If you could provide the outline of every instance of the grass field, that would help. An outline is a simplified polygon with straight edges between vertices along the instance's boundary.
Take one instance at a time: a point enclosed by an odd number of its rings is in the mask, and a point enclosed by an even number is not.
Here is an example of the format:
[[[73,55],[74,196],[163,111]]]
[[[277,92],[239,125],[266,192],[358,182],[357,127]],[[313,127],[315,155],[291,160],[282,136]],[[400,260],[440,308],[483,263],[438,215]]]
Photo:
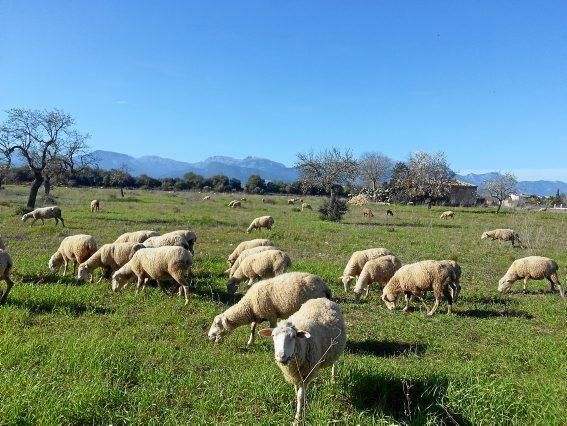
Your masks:
[[[274,197],[276,204],[262,204],[259,196],[249,196],[242,209],[228,209],[229,195],[215,195],[211,201],[201,201],[202,194],[129,191],[122,200],[116,190],[54,188],[55,201],[62,208],[67,228],[55,227],[52,219],[43,226],[23,224],[14,212],[25,203],[28,187],[10,186],[0,192],[0,233],[13,259],[15,285],[5,306],[0,307],[0,424],[286,424],[292,422],[295,405],[293,387],[285,383],[273,359],[272,344],[262,338],[246,350],[247,326],[236,330],[223,344],[215,345],[205,337],[213,317],[235,301],[226,294],[226,258],[236,243],[249,238],[268,237],[289,253],[293,262],[291,270],[317,273],[330,284],[347,321],[348,347],[337,366],[338,379],[332,384],[326,370],[308,388],[307,424],[527,424],[558,425],[567,423],[567,302],[549,291],[548,282],[532,281],[527,294],[521,294],[521,281],[514,284],[512,294],[499,295],[496,284],[514,259],[535,254],[554,258],[559,264],[562,283],[567,285],[567,215],[550,212],[507,211],[498,215],[487,209],[457,209],[454,220],[439,220],[441,209],[416,206],[391,206],[396,216],[387,219],[384,207],[374,206],[376,218],[362,218],[360,207],[353,207],[342,223],[321,222],[316,212],[301,212],[286,204],[284,197]],[[196,231],[199,236],[196,246],[190,302],[185,307],[181,298],[165,298],[153,287],[137,295],[130,289],[112,294],[109,281],[98,284],[78,284],[74,278],[50,273],[46,263],[63,237],[78,233],[92,234],[100,245],[112,241],[123,232],[141,229],[164,231],[186,228]],[[417,303],[411,313],[389,312],[374,290],[368,300],[355,305],[353,293],[345,294],[337,278],[353,250],[386,246],[406,263],[427,259],[456,258],[463,268],[462,292],[452,315],[445,315],[446,304],[430,319]],[[516,228],[528,249],[512,248],[509,243],[480,240],[482,231],[500,227]],[[244,231],[253,217],[272,214],[275,228],[248,236]],[[88,205],[93,198],[101,199],[101,211],[91,215]],[[323,200],[314,198],[309,200],[315,209]]]

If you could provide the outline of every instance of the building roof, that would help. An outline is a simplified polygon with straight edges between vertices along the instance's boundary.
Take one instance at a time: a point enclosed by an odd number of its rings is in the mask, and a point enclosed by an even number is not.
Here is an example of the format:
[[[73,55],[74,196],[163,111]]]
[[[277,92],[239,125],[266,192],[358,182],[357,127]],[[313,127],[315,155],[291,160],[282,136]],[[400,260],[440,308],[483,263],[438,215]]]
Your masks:
[[[477,185],[455,179],[448,184],[451,186],[457,186],[464,187],[477,188]]]

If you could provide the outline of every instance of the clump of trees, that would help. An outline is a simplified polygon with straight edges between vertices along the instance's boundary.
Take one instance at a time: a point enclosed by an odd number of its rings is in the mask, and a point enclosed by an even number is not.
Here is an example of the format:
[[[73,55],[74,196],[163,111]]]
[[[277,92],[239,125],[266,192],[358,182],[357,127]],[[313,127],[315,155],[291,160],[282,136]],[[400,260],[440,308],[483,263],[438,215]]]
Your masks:
[[[512,193],[517,192],[517,181],[515,177],[512,173],[506,173],[503,175],[500,174],[489,180],[485,181],[482,190],[489,196],[496,200],[497,204],[497,214],[499,213],[504,200],[508,198]]]

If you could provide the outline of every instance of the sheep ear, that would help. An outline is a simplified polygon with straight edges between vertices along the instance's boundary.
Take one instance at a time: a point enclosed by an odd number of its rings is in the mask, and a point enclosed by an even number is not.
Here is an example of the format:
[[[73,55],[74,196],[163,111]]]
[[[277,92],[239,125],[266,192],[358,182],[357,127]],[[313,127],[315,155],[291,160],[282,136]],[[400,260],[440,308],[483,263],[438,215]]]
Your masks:
[[[310,338],[311,336],[309,332],[301,330],[297,331],[296,337],[301,338]]]
[[[265,328],[267,329],[263,329],[258,332],[258,335],[265,337],[271,337],[272,335],[272,328]]]
[[[343,277],[344,276],[339,276],[338,279],[340,281],[342,281]]]

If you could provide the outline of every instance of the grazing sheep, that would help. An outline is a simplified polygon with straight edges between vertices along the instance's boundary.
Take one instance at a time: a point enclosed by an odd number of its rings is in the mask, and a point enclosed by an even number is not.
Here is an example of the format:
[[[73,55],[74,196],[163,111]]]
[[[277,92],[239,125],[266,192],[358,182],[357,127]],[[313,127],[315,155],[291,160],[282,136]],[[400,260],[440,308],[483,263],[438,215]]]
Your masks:
[[[306,203],[302,203],[301,209],[302,211],[307,210],[312,210],[312,206],[311,205]]]
[[[305,402],[306,386],[316,375],[321,368],[331,367],[331,374],[334,379],[334,365],[346,347],[346,334],[345,323],[338,304],[324,298],[310,299],[302,305],[300,309],[286,320],[280,321],[276,328],[260,330],[259,335],[273,338],[275,360],[287,382],[294,385],[297,399],[295,422],[300,422]]]
[[[10,291],[14,284],[10,277],[10,273],[13,265],[10,255],[4,249],[0,249],[0,280],[4,280],[7,285],[5,292],[0,289],[0,306],[4,304]]]
[[[154,248],[168,246],[177,246],[182,247],[188,251],[190,247],[185,237],[179,234],[173,233],[169,233],[171,234],[151,237],[144,241],[143,245],[147,248]]]
[[[61,242],[59,248],[51,257],[48,263],[49,269],[54,272],[60,268],[63,263],[64,267],[63,275],[66,275],[66,273],[68,262],[73,262],[73,274],[75,274],[77,266],[91,257],[97,250],[97,244],[93,236],[84,234],[79,234],[64,238]]]
[[[393,217],[394,215],[393,211],[389,209],[386,212],[386,216],[390,216]]]
[[[99,280],[99,282],[104,278],[109,278],[112,273],[130,261],[135,252],[146,247],[142,243],[130,242],[124,243],[112,243],[103,245],[90,257],[85,261],[79,265],[78,272],[78,280],[85,280],[98,268],[102,268],[103,272]]]
[[[274,221],[273,217],[269,216],[261,216],[263,217],[258,217],[253,220],[250,225],[246,231],[248,233],[255,229],[260,230],[263,228],[268,228],[266,229],[270,230],[274,223]]]
[[[248,200],[244,197],[240,199],[240,201],[244,201],[244,202]]]
[[[344,286],[345,292],[348,292],[348,288],[349,282],[357,277],[361,272],[366,262],[373,259],[388,255],[393,255],[392,252],[384,248],[373,248],[368,250],[357,251],[352,254],[343,272],[343,275],[339,277]]]
[[[258,246],[243,251],[230,268],[223,272],[227,274],[231,277],[238,268],[243,260],[249,256],[265,251],[270,250],[277,250],[277,248],[273,246]]]
[[[190,252],[182,247],[174,246],[161,246],[163,247],[141,249],[135,252],[131,260],[115,272],[112,277],[112,290],[115,291],[123,287],[129,281],[136,277],[138,289],[146,287],[144,281],[148,278],[156,280],[159,288],[166,293],[161,281],[173,279],[176,283],[183,291],[185,299],[185,305],[188,305],[189,297],[188,284],[185,275],[189,273],[192,263],[192,256]]]
[[[60,220],[64,228],[65,227],[63,219],[61,213],[61,209],[57,206],[51,206],[49,207],[37,208],[31,212],[24,214],[21,219],[24,222],[30,218],[34,218],[30,226],[32,226],[39,218],[42,222],[44,225],[44,219],[48,219],[55,218],[56,227]]]
[[[374,215],[371,209],[367,207],[364,207],[362,211],[364,217],[374,217]]]
[[[524,279],[523,289],[525,292],[527,283],[529,279],[539,280],[546,279],[550,282],[551,291],[558,290],[561,297],[565,297],[564,292],[560,284],[557,273],[559,268],[556,262],[552,259],[546,257],[536,256],[529,256],[514,261],[509,268],[505,275],[499,280],[498,291],[505,292],[509,290],[514,282],[520,279]]]
[[[248,286],[259,280],[272,277],[283,274],[291,265],[291,260],[288,254],[280,250],[275,249],[254,254],[249,256],[242,260],[239,266],[230,277],[227,286],[227,290],[230,294],[234,294],[238,287],[238,283],[248,279]]]
[[[265,203],[265,198],[262,198],[261,201],[263,203]]]
[[[453,211],[444,211],[440,216],[441,219],[445,219],[445,220],[449,218],[453,219],[455,214]]]
[[[452,312],[453,294],[458,293],[457,287],[458,283],[456,262],[450,261],[444,261],[426,260],[419,262],[406,265],[398,269],[383,289],[382,299],[385,303],[388,309],[393,310],[395,307],[395,300],[399,294],[404,293],[405,297],[406,305],[403,310],[407,311],[409,307],[409,302],[413,296],[421,301],[428,310],[422,295],[424,291],[433,291],[435,299],[435,303],[427,315],[432,316],[438,307],[443,296],[448,300],[448,314]]]
[[[150,237],[159,236],[160,234],[154,231],[146,230],[140,230],[142,231],[127,232],[119,236],[113,243],[122,243],[127,242],[142,243]]]
[[[275,326],[278,319],[285,319],[298,310],[304,302],[310,299],[324,297],[331,298],[331,291],[326,283],[318,276],[303,272],[290,272],[257,283],[241,298],[239,302],[215,317],[207,336],[211,341],[220,342],[238,327],[249,324],[251,325],[251,332],[247,345],[253,344],[255,336],[256,324],[263,321],[269,321],[271,326]]]
[[[442,260],[441,263],[447,265],[453,272],[454,276],[454,280],[450,286],[450,291],[452,298],[452,303],[456,303],[459,294],[461,289],[460,281],[462,272],[460,265],[456,261],[452,260]]]
[[[368,297],[371,282],[372,283],[377,282],[382,285],[385,285],[402,265],[399,259],[392,255],[386,255],[366,262],[359,276],[354,289],[355,297],[358,302],[361,292],[366,288],[366,293],[365,297]]]
[[[228,207],[235,208],[241,207],[241,202],[238,200],[232,200],[228,205]]]
[[[90,206],[91,212],[99,211],[100,207],[100,203],[98,199],[97,201],[96,199],[91,201]]]
[[[496,229],[490,231],[482,232],[481,239],[489,238],[492,240],[496,240],[496,239],[504,241],[511,241],[513,248],[516,241],[521,248],[522,244],[519,238],[519,234],[515,230],[511,229]]]
[[[233,265],[236,260],[244,250],[259,246],[274,246],[274,244],[271,240],[267,239],[254,239],[252,240],[244,241],[240,243],[228,257],[227,262],[229,265]]]
[[[184,237],[187,242],[188,242],[189,246],[189,250],[194,256],[194,245],[197,239],[197,235],[195,232],[187,230],[177,230],[164,234],[160,236],[163,237],[169,238],[170,236],[177,235]],[[169,244],[172,245],[180,245],[178,244]]]
[[[541,212],[547,211],[547,207],[541,207],[543,208],[539,208],[538,211]]]
[[[201,199],[204,200],[210,200],[211,198],[211,196],[209,195],[205,196]]]
[[[295,203],[295,199],[288,199],[287,204],[290,205],[294,205]]]

